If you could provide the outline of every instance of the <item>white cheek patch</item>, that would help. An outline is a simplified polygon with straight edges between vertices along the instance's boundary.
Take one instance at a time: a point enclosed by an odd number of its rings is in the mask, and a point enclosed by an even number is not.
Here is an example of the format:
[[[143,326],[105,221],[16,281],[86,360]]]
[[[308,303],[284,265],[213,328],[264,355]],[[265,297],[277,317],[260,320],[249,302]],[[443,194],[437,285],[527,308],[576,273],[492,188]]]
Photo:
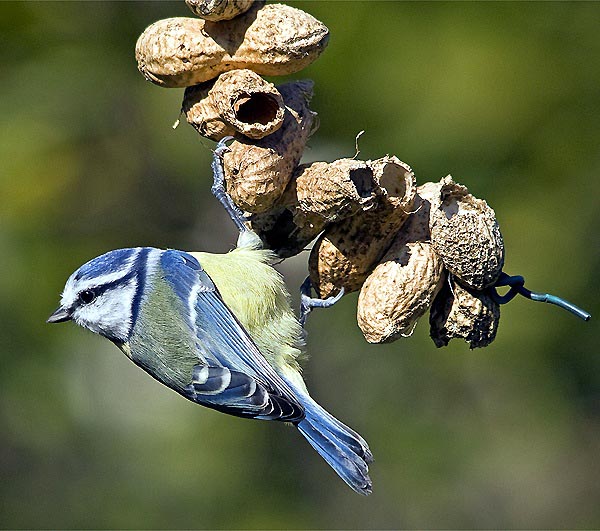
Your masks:
[[[78,296],[78,292],[75,286],[74,276],[72,275],[67,281],[62,293],[61,298],[61,306],[64,308],[68,308],[72,306]]]
[[[137,281],[133,278],[128,284],[116,286],[97,297],[93,303],[78,307],[73,317],[76,322],[94,332],[123,341],[127,341],[132,325],[132,303],[135,297],[137,289]]]

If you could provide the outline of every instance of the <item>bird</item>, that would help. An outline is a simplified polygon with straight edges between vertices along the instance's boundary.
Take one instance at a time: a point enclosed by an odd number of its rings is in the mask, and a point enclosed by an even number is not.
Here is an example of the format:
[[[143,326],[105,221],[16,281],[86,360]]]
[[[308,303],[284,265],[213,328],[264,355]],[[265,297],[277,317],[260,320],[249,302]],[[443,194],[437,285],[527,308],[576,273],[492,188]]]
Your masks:
[[[48,323],[71,321],[111,341],[132,361],[158,381],[194,403],[234,416],[253,419],[280,421],[294,425],[346,484],[359,494],[368,495],[373,491],[368,471],[373,456],[366,441],[357,433],[329,413],[310,396],[301,373],[300,361],[305,355],[305,332],[291,306],[291,299],[282,276],[272,265],[278,259],[273,252],[263,248],[259,236],[239,223],[240,231],[237,247],[226,253],[190,252],[149,247],[138,247],[113,250],[94,258],[77,269],[66,281],[58,308],[48,319]],[[220,144],[215,152],[214,170],[227,146]]]

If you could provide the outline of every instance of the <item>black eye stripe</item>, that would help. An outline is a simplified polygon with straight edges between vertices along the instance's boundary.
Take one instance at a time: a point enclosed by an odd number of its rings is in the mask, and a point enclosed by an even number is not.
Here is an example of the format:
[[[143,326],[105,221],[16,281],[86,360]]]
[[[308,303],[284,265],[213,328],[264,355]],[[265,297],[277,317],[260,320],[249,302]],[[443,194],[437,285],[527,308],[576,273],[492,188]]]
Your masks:
[[[88,304],[93,301],[93,299],[97,298],[102,295],[107,291],[124,284],[128,283],[131,279],[136,277],[136,273],[132,271],[127,274],[119,279],[115,280],[99,286],[94,286],[80,292],[78,296],[77,301],[82,304]],[[81,295],[87,292],[92,292],[95,297],[87,302],[81,299]]]

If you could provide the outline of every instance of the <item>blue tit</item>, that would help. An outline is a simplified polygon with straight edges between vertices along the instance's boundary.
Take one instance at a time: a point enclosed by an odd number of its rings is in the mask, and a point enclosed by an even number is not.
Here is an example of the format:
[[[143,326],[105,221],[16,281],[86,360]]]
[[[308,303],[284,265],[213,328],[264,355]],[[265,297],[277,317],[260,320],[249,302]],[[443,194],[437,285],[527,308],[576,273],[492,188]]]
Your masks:
[[[271,265],[276,257],[272,252],[261,248],[258,238],[250,231],[242,232],[238,247],[227,254],[195,253],[146,247],[115,250],[89,261],[72,274],[66,283],[59,308],[47,320],[52,323],[70,320],[112,341],[127,357],[157,380],[193,402],[235,416],[255,419],[283,421],[293,424],[342,479],[355,491],[364,495],[370,494],[372,486],[367,467],[373,458],[367,444],[361,436],[331,415],[310,397],[301,375],[298,361],[304,350],[303,330],[290,305],[290,298],[281,276]]]

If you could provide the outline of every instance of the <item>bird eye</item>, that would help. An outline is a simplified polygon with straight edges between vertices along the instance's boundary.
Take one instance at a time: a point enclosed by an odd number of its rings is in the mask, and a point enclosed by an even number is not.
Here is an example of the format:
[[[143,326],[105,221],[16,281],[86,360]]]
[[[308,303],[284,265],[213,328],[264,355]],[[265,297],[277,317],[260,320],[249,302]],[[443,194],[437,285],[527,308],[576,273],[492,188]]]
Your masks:
[[[78,297],[80,302],[83,304],[88,304],[92,302],[96,297],[96,295],[94,291],[90,289],[88,289],[81,292]]]

